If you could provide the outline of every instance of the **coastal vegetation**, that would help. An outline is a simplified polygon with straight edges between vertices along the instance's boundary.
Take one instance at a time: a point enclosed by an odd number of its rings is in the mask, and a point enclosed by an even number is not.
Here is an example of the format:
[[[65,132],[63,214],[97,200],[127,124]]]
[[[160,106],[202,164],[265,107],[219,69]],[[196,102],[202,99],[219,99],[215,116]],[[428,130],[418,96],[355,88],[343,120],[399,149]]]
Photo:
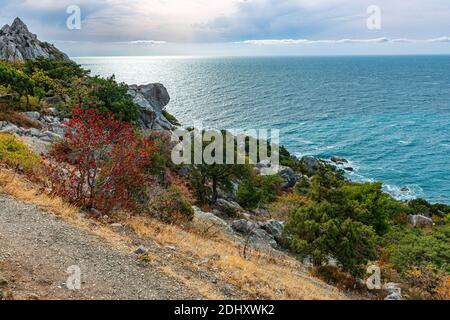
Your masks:
[[[25,128],[41,127],[39,121],[31,119],[22,111],[34,111],[45,114],[54,108],[54,117],[65,120],[65,135],[50,144],[50,151],[43,156],[33,153],[26,143],[12,133],[0,132],[0,160],[2,165],[20,173],[34,176],[34,181],[50,194],[84,210],[95,220],[109,214],[120,219],[124,213],[138,221],[149,216],[165,224],[189,230],[189,224],[195,217],[194,205],[216,212],[227,224],[238,218],[263,222],[274,218],[284,227],[275,244],[278,250],[285,250],[311,266],[313,273],[338,286],[341,281],[356,283],[358,278],[365,278],[367,266],[374,265],[381,267],[384,280],[401,283],[407,299],[449,299],[450,249],[450,207],[442,204],[431,204],[421,199],[405,202],[398,201],[382,191],[382,183],[356,183],[349,181],[341,171],[328,163],[314,159],[296,159],[286,148],[280,147],[281,171],[273,176],[262,176],[257,165],[222,165],[218,164],[174,165],[170,158],[170,139],[160,131],[142,129],[139,125],[139,108],[128,93],[128,86],[112,78],[91,77],[88,71],[69,60],[39,58],[22,63],[0,62],[1,120]],[[419,216],[429,220],[425,225],[411,224],[411,217]],[[181,124],[164,110],[168,120],[176,127]],[[254,228],[250,228],[247,237],[251,236]]]

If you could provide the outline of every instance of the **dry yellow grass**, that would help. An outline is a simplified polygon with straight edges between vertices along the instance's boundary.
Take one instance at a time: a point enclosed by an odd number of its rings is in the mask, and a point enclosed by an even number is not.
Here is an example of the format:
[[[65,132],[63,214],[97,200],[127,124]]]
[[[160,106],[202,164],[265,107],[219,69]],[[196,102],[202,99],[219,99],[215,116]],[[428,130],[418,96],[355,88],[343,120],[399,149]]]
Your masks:
[[[111,230],[97,221],[84,219],[81,217],[79,209],[64,202],[61,198],[53,197],[42,192],[32,183],[28,181],[22,176],[16,174],[11,170],[3,168],[0,168],[0,191],[28,204],[33,204],[45,211],[59,217],[72,224],[90,231],[99,236],[116,244],[124,244],[129,241],[129,240],[115,233]]]
[[[246,259],[242,255],[242,248],[224,233],[216,234],[212,238],[208,235],[195,228],[195,224],[189,230],[183,229],[175,225],[163,225],[156,221],[141,217],[131,217],[125,223],[133,228],[138,235],[144,238],[150,238],[162,245],[175,245],[179,250],[195,254],[200,258],[205,258],[217,256],[217,259],[210,259],[206,268],[210,270],[216,269],[222,279],[233,284],[253,298],[264,299],[310,300],[343,299],[347,298],[342,293],[309,275],[295,259],[285,255],[270,252],[252,251]]]
[[[278,299],[299,300],[306,299],[310,300],[347,299],[344,294],[309,275],[305,268],[293,258],[286,255],[269,251],[265,252],[252,250],[245,259],[242,255],[242,247],[225,232],[215,230],[211,230],[197,221],[188,226],[183,227],[163,224],[158,221],[145,217],[126,217],[124,223],[133,229],[139,237],[153,240],[162,245],[175,245],[177,249],[177,266],[163,265],[159,268],[167,274],[178,279],[188,286],[197,290],[209,299],[225,299],[213,285],[174,270],[181,270],[183,263],[190,263],[188,257],[195,256],[199,261],[208,258],[207,264],[195,268],[204,268],[204,272],[213,272],[225,282],[233,284],[243,292],[243,296],[258,299]],[[88,229],[95,234],[124,249],[129,250],[131,246],[131,239],[118,234],[99,222],[82,218],[78,208],[66,204],[59,198],[50,196],[42,193],[30,182],[6,169],[0,169],[0,191],[26,203],[33,204],[77,226]]]

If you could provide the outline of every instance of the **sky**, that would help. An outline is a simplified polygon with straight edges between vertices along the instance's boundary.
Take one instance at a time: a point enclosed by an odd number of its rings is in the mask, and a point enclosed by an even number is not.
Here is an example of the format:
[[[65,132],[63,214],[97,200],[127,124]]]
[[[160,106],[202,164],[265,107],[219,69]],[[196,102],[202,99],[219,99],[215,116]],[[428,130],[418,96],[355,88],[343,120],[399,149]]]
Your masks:
[[[293,55],[386,54],[450,54],[450,1],[443,0],[147,0],[0,0],[0,24],[9,24],[18,15],[39,38],[53,43],[72,56],[138,55]]]

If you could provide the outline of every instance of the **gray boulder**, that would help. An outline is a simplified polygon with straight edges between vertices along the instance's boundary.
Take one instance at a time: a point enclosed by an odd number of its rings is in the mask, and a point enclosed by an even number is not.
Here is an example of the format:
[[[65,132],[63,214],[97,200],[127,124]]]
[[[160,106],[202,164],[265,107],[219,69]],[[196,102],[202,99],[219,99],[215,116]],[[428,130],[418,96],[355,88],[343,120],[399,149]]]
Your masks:
[[[309,174],[314,174],[319,167],[320,166],[320,162],[319,160],[315,158],[310,156],[307,156],[302,159],[302,163],[305,167]]]
[[[398,301],[403,300],[402,293],[402,291],[398,284],[394,283],[387,283],[384,287],[388,292],[389,293],[387,297],[383,300],[391,300]]]
[[[170,122],[165,117],[162,112],[164,107],[170,102],[170,97],[166,88],[161,84],[150,84],[146,85],[130,85],[127,92],[132,96],[134,102],[138,105],[140,116],[139,122],[142,129],[159,130],[171,130],[172,126]]]
[[[273,236],[275,240],[280,241],[282,238],[284,223],[280,221],[274,220],[268,220],[268,221],[261,223],[260,224],[261,228],[266,231],[269,235]]]
[[[434,221],[430,218],[426,217],[422,215],[409,215],[408,217],[408,221],[412,226],[416,228],[419,227],[431,227],[435,226],[435,225]]]
[[[275,248],[279,247],[273,236],[264,230],[257,224],[253,222],[246,220],[236,220],[231,224],[231,228],[238,233],[249,239],[251,243],[257,246],[269,246]]]
[[[6,132],[11,132],[16,133],[20,131],[20,128],[17,126],[13,124],[9,123],[8,123],[2,127],[1,131]]]
[[[135,253],[139,255],[146,254],[148,253],[148,249],[144,246],[142,245],[138,247],[135,251]]]
[[[216,228],[225,230],[230,232],[232,230],[231,229],[228,223],[214,214],[209,212],[203,212],[200,208],[193,206],[194,212],[194,217],[198,220],[206,222],[216,227]]]
[[[301,175],[296,174],[292,168],[288,167],[280,167],[279,175],[286,181],[281,185],[281,189],[284,191],[288,189],[293,188],[297,182],[301,177]]]
[[[233,230],[242,234],[248,234],[260,228],[260,226],[253,222],[246,220],[242,220],[237,220],[233,222],[231,226]]]
[[[347,159],[339,157],[338,157],[335,156],[331,158],[331,161],[338,164],[345,164],[349,163]]]
[[[40,140],[47,142],[55,142],[59,140],[63,139],[61,136],[53,132],[49,131],[44,131],[46,132],[41,133],[40,137],[39,135]]]
[[[218,199],[216,203],[216,206],[220,209],[224,210],[225,211],[231,211],[240,212],[245,210],[237,203],[233,201],[228,201],[224,199]]]
[[[24,112],[23,114],[27,117],[35,121],[38,121],[39,120],[41,116],[39,112]]]

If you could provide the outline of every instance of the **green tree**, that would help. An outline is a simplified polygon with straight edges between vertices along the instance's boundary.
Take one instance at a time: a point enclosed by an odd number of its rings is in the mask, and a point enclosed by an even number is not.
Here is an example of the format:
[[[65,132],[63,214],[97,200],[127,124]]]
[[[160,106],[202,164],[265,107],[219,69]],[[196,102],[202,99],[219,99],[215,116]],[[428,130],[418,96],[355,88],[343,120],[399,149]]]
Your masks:
[[[240,205],[244,207],[249,209],[253,209],[259,207],[260,205],[269,203],[275,201],[280,191],[280,187],[282,184],[282,178],[278,175],[274,175],[272,176],[252,176],[244,181],[239,187],[237,191],[237,198]]]
[[[37,70],[32,73],[30,78],[34,81],[34,88],[33,90],[34,96],[38,98],[40,102],[47,94],[50,90],[54,89],[55,85],[53,80],[47,75],[47,73],[41,70]]]
[[[116,115],[119,119],[130,122],[137,121],[139,114],[138,109],[132,98],[128,93],[128,86],[124,83],[117,83],[114,76],[105,79],[98,77],[92,78],[90,82],[90,91],[88,95],[84,97],[82,105],[85,109],[92,108],[97,109],[103,112],[111,112]]]
[[[358,220],[367,225],[372,226],[379,235],[385,234],[388,230],[390,223],[390,218],[395,214],[408,209],[393,199],[387,194],[382,191],[382,183],[365,183],[363,184],[348,184],[343,187],[344,194],[349,200],[353,202],[355,207],[359,207],[361,213]]]
[[[367,262],[376,257],[374,249],[375,233],[372,227],[366,225],[357,219],[365,212],[351,200],[342,188],[343,182],[328,172],[322,171],[314,178],[311,190],[309,195],[311,200],[307,207],[297,209],[292,212],[285,231],[289,235],[292,249],[303,258],[308,257],[312,259],[314,265],[319,266],[326,262],[331,257],[337,260],[340,265],[347,271],[357,274],[361,273]]]
[[[18,95],[19,101],[24,95],[26,99],[26,109],[29,110],[30,108],[30,103],[29,96],[33,95],[35,86],[34,81],[27,76],[24,72],[9,65],[5,63],[0,63],[0,82],[8,87]]]

